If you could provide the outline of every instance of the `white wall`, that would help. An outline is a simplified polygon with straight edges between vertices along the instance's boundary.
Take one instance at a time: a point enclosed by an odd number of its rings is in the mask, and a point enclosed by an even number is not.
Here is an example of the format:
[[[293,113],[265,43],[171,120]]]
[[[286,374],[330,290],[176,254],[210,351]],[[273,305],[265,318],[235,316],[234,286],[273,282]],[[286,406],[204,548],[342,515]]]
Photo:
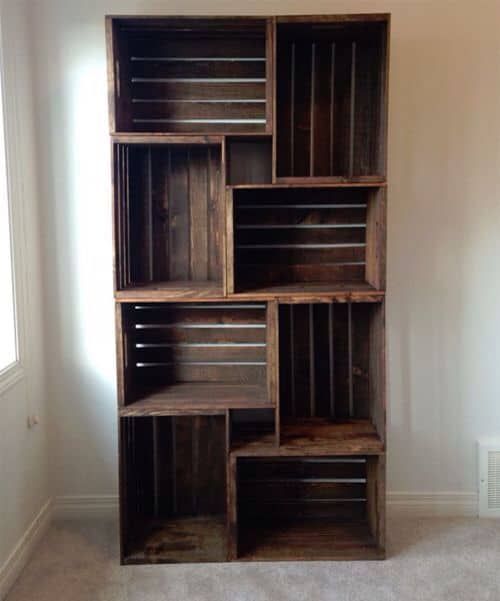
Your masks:
[[[42,338],[43,334],[42,321],[40,243],[34,151],[33,115],[29,47],[26,43],[28,33],[23,0],[15,3],[2,2],[0,6],[2,19],[2,59],[5,75],[7,126],[8,157],[11,161],[11,200],[16,239],[15,254],[18,269],[17,286],[22,357],[22,376],[15,384],[0,394],[0,597],[12,574],[12,551],[50,498],[47,458],[48,419],[46,413]],[[39,425],[31,429],[27,428],[27,415],[38,415]]]
[[[117,472],[111,245],[110,175],[107,114],[104,21],[105,13],[261,13],[392,12],[390,99],[390,159],[388,286],[389,400],[389,489],[398,492],[471,492],[476,489],[475,438],[500,432],[500,372],[498,368],[500,329],[498,258],[500,254],[499,148],[500,138],[500,2],[465,2],[311,0],[306,6],[297,0],[276,1],[108,0],[33,0],[31,22],[36,62],[36,99],[41,185],[43,203],[47,346],[53,437],[51,461],[56,496],[116,493]]]

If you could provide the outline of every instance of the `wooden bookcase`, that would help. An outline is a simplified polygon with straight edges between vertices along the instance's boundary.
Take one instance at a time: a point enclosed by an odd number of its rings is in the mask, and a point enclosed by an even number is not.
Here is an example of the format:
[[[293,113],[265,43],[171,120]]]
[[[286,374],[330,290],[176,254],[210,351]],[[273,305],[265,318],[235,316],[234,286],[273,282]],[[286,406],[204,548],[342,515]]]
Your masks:
[[[312,17],[107,17],[108,66],[113,173],[120,484],[121,561],[125,564],[245,560],[380,559],[385,554],[385,325],[386,160],[389,15],[382,14]]]

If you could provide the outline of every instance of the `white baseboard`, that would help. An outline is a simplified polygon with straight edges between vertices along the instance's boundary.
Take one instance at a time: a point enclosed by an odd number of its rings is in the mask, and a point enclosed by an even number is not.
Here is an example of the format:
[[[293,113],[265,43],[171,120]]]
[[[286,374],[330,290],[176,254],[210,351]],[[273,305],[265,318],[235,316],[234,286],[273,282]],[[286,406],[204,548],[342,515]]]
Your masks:
[[[451,517],[455,516],[472,517],[478,517],[478,493],[450,492],[423,493],[389,492],[387,496],[388,513],[393,514],[399,514],[403,513],[408,516],[423,517]],[[114,495],[84,495],[80,496],[66,496],[56,497],[54,504],[54,516],[59,519],[77,519],[93,517],[110,517],[118,515],[118,497]]]
[[[36,546],[47,531],[50,525],[52,517],[52,501],[49,499],[39,512],[20,539],[5,562],[0,568],[0,600],[4,599],[22,571]]]
[[[98,518],[104,518],[113,517],[118,515],[118,495],[72,495],[70,496],[63,496],[55,497],[54,502],[54,519],[75,519]]]
[[[389,492],[387,496],[388,513],[397,515],[402,514],[409,516],[422,517],[478,517],[478,493],[452,492],[422,493]]]

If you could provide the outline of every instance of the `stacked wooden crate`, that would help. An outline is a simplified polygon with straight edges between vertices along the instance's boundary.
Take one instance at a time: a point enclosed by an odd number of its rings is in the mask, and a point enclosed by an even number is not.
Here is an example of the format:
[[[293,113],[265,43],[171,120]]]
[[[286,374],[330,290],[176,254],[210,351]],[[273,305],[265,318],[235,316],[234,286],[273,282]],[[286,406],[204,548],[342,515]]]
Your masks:
[[[389,15],[343,15],[311,17],[108,17],[107,22],[111,132],[113,158],[120,461],[121,544],[123,563],[247,560],[380,558],[384,556],[385,520],[385,336],[386,142]]]

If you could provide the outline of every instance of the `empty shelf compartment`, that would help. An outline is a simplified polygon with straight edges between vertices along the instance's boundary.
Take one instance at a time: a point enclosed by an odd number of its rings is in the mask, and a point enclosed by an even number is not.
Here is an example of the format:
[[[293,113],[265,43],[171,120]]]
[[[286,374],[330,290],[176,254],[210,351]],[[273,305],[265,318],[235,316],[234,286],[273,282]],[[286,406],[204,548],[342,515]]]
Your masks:
[[[123,530],[121,544],[122,562],[127,564],[136,563],[163,563],[225,561],[227,557],[226,513],[225,416],[195,416],[191,417],[162,417],[120,418],[121,476],[121,494]]]
[[[267,390],[267,308],[265,303],[167,303],[121,304],[122,340],[126,361],[122,376],[121,415],[172,414],[198,410],[202,411],[252,407],[271,407]]]
[[[162,288],[174,294],[176,289],[183,295],[191,284],[195,291],[207,289],[222,295],[223,273],[221,230],[223,226],[223,211],[220,198],[221,174],[221,148],[216,145],[153,144],[149,145],[115,144],[115,186],[116,204],[115,229],[117,264],[117,290],[145,287],[151,289]]]
[[[383,179],[385,175],[385,152],[387,95],[386,86],[388,21],[385,17],[364,23],[353,20],[313,23],[278,23],[277,28],[277,151],[277,178],[308,177],[346,179],[354,181]]]
[[[323,452],[368,453],[382,452],[385,425],[384,370],[380,346],[383,336],[384,308],[380,303],[331,303],[327,304],[280,304],[279,309],[280,408],[282,428],[282,444],[289,450],[309,446]]]
[[[169,18],[152,21],[115,18],[112,24],[114,29],[115,89],[116,130],[123,132],[258,132],[266,129],[266,83],[268,76],[266,45],[266,19],[239,19]]]
[[[384,554],[376,520],[383,500],[376,482],[376,473],[379,465],[378,458],[346,456],[342,457],[237,458],[237,556],[245,560],[329,559],[341,558],[352,559],[361,556],[376,558]]]
[[[232,231],[229,236],[229,260],[233,260],[234,278],[229,283],[235,293],[278,289],[294,291],[299,284],[304,292],[320,287],[324,293],[330,285],[334,292],[340,287],[353,288],[370,286],[372,290],[384,287],[383,270],[384,255],[381,251],[385,235],[382,226],[385,209],[385,188],[284,187],[266,188],[232,189]]]
[[[226,152],[227,182],[229,185],[262,184],[270,184],[272,180],[272,141],[270,137],[263,136],[253,137],[248,136],[230,137],[226,137]]]

